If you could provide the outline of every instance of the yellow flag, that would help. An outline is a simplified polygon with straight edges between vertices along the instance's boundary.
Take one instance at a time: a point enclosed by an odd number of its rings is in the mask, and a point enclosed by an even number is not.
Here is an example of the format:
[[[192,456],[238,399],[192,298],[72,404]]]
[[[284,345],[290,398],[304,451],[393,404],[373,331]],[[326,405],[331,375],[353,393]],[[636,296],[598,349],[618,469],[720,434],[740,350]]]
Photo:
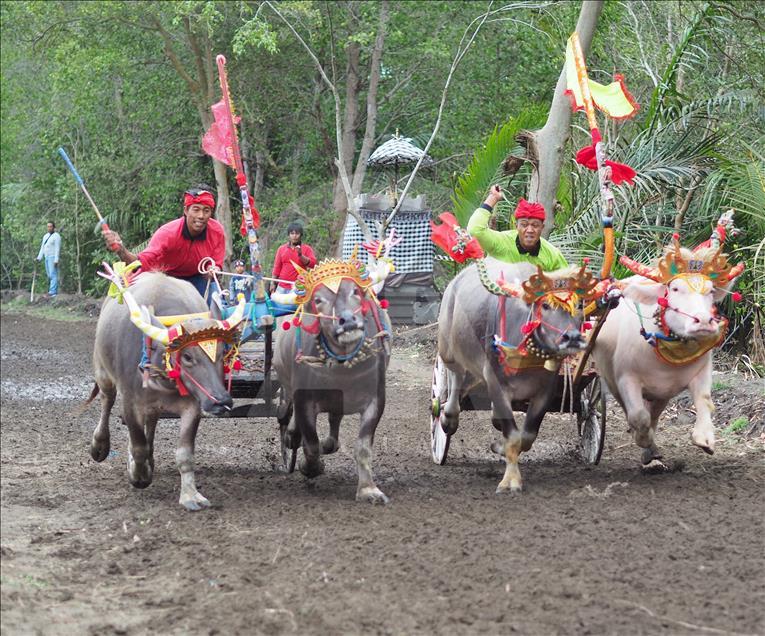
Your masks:
[[[608,116],[614,119],[623,119],[632,117],[638,111],[638,106],[634,99],[625,86],[621,75],[615,75],[615,81],[608,85],[603,85],[588,78],[586,80],[595,106]],[[566,74],[567,86],[566,93],[570,96],[574,110],[585,110],[585,104],[577,71],[572,42],[569,38],[566,51]],[[586,78],[586,69],[583,70]]]

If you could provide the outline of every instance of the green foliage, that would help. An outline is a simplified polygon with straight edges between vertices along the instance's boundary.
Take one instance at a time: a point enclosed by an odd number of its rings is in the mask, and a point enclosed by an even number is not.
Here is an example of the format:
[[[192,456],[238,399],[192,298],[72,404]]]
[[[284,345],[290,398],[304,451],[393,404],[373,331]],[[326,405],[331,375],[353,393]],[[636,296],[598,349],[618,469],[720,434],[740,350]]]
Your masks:
[[[496,126],[481,148],[475,152],[472,160],[464,174],[458,177],[453,197],[454,214],[464,228],[472,212],[481,204],[490,186],[500,180],[502,165],[508,154],[521,155],[521,149],[516,139],[517,134],[523,130],[536,128],[544,124],[546,114],[544,107],[532,106],[513,117],[500,127]]]
[[[746,429],[749,425],[749,418],[745,416],[741,416],[733,420],[723,431],[724,434],[733,434],[738,433]]]

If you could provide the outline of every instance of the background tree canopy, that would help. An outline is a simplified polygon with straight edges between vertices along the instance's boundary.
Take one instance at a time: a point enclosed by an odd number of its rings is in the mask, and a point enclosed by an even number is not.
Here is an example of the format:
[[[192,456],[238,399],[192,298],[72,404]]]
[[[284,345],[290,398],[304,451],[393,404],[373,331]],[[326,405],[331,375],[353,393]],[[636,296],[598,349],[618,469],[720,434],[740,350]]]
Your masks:
[[[233,174],[217,169],[199,147],[212,103],[218,100],[217,72],[207,64],[218,53],[226,54],[234,103],[242,118],[242,146],[261,217],[267,267],[289,221],[300,218],[306,226],[306,238],[324,255],[333,251],[348,208],[334,162],[340,140],[354,193],[385,190],[386,176],[362,169],[367,154],[397,130],[424,145],[433,130],[449,68],[468,26],[489,9],[490,13],[457,70],[446,98],[440,129],[429,152],[437,162],[415,182],[415,192],[427,194],[435,214],[450,208],[464,215],[496,178],[505,183],[500,164],[506,154],[521,154],[514,132],[543,125],[563,62],[565,42],[577,22],[579,2],[312,2],[183,2],[4,2],[0,5],[2,125],[2,287],[28,286],[46,219],[53,219],[62,230],[64,290],[96,293],[102,291],[94,270],[107,253],[94,229],[95,217],[56,152],[58,145],[67,149],[108,221],[132,247],[145,242],[156,227],[181,213],[181,192],[194,181],[233,186]],[[621,71],[642,108],[634,120],[603,127],[611,155],[639,170],[635,188],[617,188],[618,251],[647,260],[676,228],[688,243],[706,238],[716,217],[731,206],[744,233],[729,248],[750,265],[741,285],[748,301],[737,310],[746,329],[756,326],[765,288],[765,202],[763,156],[765,61],[765,7],[762,3],[607,1],[599,18],[588,60],[592,78],[603,82]],[[600,238],[594,176],[573,163],[574,151],[586,143],[585,120],[576,115],[557,198],[554,240],[572,255],[598,254]],[[510,182],[511,198],[526,194],[528,163]],[[243,255],[245,245],[234,235],[231,256]],[[336,88],[337,103],[318,66]],[[511,211],[499,209],[501,227]],[[233,202],[234,226],[240,212]]]

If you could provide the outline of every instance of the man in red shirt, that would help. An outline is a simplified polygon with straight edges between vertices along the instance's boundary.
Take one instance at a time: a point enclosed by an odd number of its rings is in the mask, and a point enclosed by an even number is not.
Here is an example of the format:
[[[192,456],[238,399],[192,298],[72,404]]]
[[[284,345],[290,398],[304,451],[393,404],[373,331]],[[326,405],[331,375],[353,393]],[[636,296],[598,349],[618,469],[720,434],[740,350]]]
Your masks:
[[[117,245],[115,252],[127,265],[136,260],[140,260],[142,271],[162,271],[168,275],[191,282],[200,293],[204,295],[209,279],[198,271],[199,262],[206,257],[211,257],[218,268],[222,268],[225,252],[225,237],[223,227],[217,220],[211,218],[215,207],[215,199],[209,186],[202,184],[188,189],[184,195],[184,205],[183,216],[161,226],[152,236],[146,249],[138,254],[133,254],[125,248],[118,234],[112,231],[103,232],[107,246]]]
[[[315,267],[316,259],[313,249],[307,244],[302,244],[303,226],[298,222],[293,222],[287,227],[289,240],[278,248],[275,258],[272,277],[284,281],[278,284],[282,291],[288,291],[291,287],[291,283],[297,279],[298,273],[294,266],[293,262],[305,269]],[[275,281],[270,284],[270,294],[278,288]]]

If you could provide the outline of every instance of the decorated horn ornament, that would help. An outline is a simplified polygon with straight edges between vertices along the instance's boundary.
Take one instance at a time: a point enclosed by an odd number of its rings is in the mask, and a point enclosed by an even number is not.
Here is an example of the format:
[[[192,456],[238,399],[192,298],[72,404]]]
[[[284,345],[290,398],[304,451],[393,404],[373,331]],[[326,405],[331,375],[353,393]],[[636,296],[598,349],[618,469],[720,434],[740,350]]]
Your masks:
[[[243,294],[238,294],[238,304],[231,316],[225,320],[217,320],[216,323],[219,328],[229,330],[235,328],[243,319],[246,306],[246,300]]]
[[[141,309],[136,301],[128,290],[123,291],[123,298],[130,312],[130,320],[138,329],[155,341],[168,345],[169,341],[169,329],[157,327],[148,322],[142,315]]]
[[[679,243],[679,234],[674,234],[672,244],[658,261],[656,268],[650,268],[625,256],[620,257],[620,262],[634,273],[641,275],[654,281],[665,285],[678,276],[689,275],[700,275],[709,278],[716,287],[724,285],[738,276],[743,272],[745,266],[743,262],[734,266],[729,263],[726,254],[722,253],[722,246],[713,252],[709,251],[705,253],[683,251]]]

